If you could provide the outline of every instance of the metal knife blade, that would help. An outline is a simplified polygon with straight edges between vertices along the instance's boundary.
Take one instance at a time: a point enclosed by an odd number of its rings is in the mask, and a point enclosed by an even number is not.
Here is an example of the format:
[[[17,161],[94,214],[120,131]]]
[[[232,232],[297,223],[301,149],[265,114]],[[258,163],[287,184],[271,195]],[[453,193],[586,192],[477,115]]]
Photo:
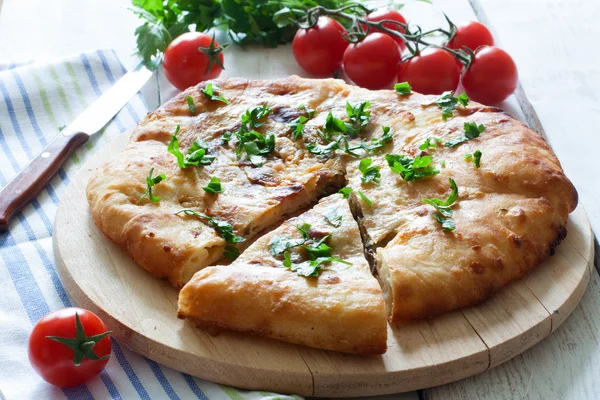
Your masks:
[[[55,175],[72,152],[88,140],[89,136],[101,130],[144,85],[153,73],[140,64],[134,70],[130,71],[85,110],[67,127],[55,136],[38,155],[31,160],[13,179],[0,189],[0,232],[7,230],[9,226],[9,220],[35,197]]]
[[[81,113],[73,122],[61,132],[66,136],[72,133],[80,132],[84,132],[91,135],[102,129],[129,101],[144,85],[152,75],[153,73],[140,63],[136,68],[130,71],[125,75]]]

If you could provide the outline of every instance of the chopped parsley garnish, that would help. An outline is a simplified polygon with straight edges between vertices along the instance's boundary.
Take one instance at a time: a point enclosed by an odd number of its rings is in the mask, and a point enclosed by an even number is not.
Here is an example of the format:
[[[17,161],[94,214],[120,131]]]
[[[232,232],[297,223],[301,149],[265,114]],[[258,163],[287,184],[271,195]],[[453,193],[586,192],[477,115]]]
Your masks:
[[[260,127],[266,122],[260,121],[273,111],[265,105],[248,110],[241,116],[241,128],[236,132],[226,132],[223,136],[223,141],[229,141],[234,134],[238,140],[238,144],[236,150],[236,154],[238,159],[245,150],[251,164],[258,167],[263,165],[266,160],[265,156],[271,153],[275,150],[275,138],[273,134],[265,136],[259,132],[252,129]]]
[[[452,178],[449,178],[450,185],[451,191],[452,191],[447,200],[444,201],[436,198],[430,199],[423,199],[423,203],[433,206],[437,211],[432,214],[433,218],[437,220],[442,226],[445,231],[452,231],[456,228],[453,219],[452,221],[453,212],[450,207],[454,204],[458,197],[458,188],[455,182]]]
[[[363,127],[367,126],[370,120],[370,112],[365,110],[370,107],[370,103],[366,101],[353,106],[348,102],[346,102],[346,112],[349,118],[350,124],[347,128],[347,132],[352,136],[358,135]]]
[[[216,157],[212,155],[207,155],[208,146],[205,142],[198,140],[194,142],[186,155],[183,154],[180,149],[178,140],[176,136],[180,129],[178,124],[175,133],[173,134],[167,150],[176,157],[178,164],[180,168],[186,168],[192,165],[194,166],[207,165],[211,164]]]
[[[338,212],[340,211],[336,208],[332,208],[324,213],[323,216],[325,220],[333,226],[335,227],[339,227],[342,223],[343,216]]]
[[[389,127],[383,125],[383,134],[381,138],[372,138],[369,142],[362,139],[359,144],[345,149],[345,152],[353,156],[357,157],[361,156],[354,151],[362,149],[367,153],[374,152],[385,145],[385,143],[389,142],[393,140],[393,133]]]
[[[191,216],[195,216],[201,219],[207,220],[210,225],[214,228],[227,243],[224,254],[231,260],[235,260],[239,255],[239,251],[234,245],[245,241],[246,239],[240,236],[235,235],[233,229],[232,225],[225,221],[213,218],[202,213],[199,213],[191,209],[183,209],[174,213],[177,215],[181,213]]]
[[[305,125],[305,124],[308,120],[308,118],[304,116],[300,116],[294,120],[289,126],[292,131],[292,135],[294,140],[296,140],[302,137],[303,132]]]
[[[283,265],[301,276],[310,277],[315,277],[319,275],[323,263],[338,262],[350,265],[352,264],[336,257],[331,257],[331,247],[325,243],[333,234],[329,234],[318,240],[310,235],[311,224],[305,224],[296,227],[303,237],[294,239],[287,235],[278,235],[273,237],[269,243],[270,247],[270,253],[274,256],[279,256],[283,254],[284,259]],[[299,246],[303,248],[309,260],[294,264],[288,250]]]
[[[365,158],[360,161],[359,166],[359,170],[362,174],[361,179],[363,183],[368,183],[373,182],[379,185],[381,176],[379,166],[372,166],[372,162],[373,162],[372,158]]]
[[[187,103],[190,113],[194,114],[194,116],[197,112],[194,102],[194,101],[193,97],[189,96],[186,96],[186,99]]]
[[[340,149],[339,144],[337,141],[333,141],[325,145],[318,145],[311,143],[307,144],[306,148],[311,154],[318,155],[325,155],[330,154],[335,150]]]
[[[344,187],[337,192],[341,194],[342,194],[343,198],[345,199],[349,199],[350,194],[352,193],[353,189],[349,187]]]
[[[230,104],[230,102],[220,93],[220,89],[212,84],[213,83],[208,83],[205,88],[201,90],[202,93],[211,100],[216,101],[220,101],[226,104]],[[188,103],[189,105],[189,101],[188,99]],[[193,113],[195,114],[195,110]]]
[[[432,156],[424,156],[422,157],[418,156],[413,159],[412,157],[405,155],[399,155],[387,154],[385,157],[388,164],[392,171],[401,175],[404,180],[408,182],[427,177],[437,175],[440,171],[435,168],[432,164]]]
[[[394,85],[394,90],[399,94],[403,96],[407,95],[412,94],[412,89],[411,85],[407,82],[402,82]]]
[[[331,111],[327,114],[325,125],[323,126],[323,130],[326,134],[326,139],[330,139],[330,133],[341,133],[346,134],[347,130],[346,123],[339,119],[334,117]]]
[[[302,115],[295,119],[289,126],[292,132],[293,138],[295,140],[299,139],[302,136],[305,125],[308,120],[314,118],[316,111],[303,104],[297,106],[296,109],[305,111],[306,115]]]
[[[480,168],[482,152],[480,150],[476,150],[473,154],[469,153],[465,154],[464,159],[467,161],[473,161],[474,164],[476,168]]]
[[[475,122],[468,122],[464,124],[464,132],[462,136],[456,139],[452,139],[445,142],[445,147],[453,148],[469,140],[479,137],[481,133],[485,132],[485,126],[482,124],[477,125]]]
[[[365,201],[370,208],[372,208],[372,202],[361,190],[357,191],[359,197]]]
[[[213,176],[207,186],[203,187],[203,190],[208,193],[213,194],[217,194],[222,192],[223,188],[221,183],[219,179],[218,178]]]
[[[434,138],[427,138],[419,147],[420,150],[424,151],[430,149],[436,149],[438,144],[443,144],[443,140],[442,139],[437,137],[432,137]]]
[[[154,169],[154,167],[152,167],[149,172],[146,178],[147,188],[146,190],[137,202],[139,204],[144,197],[148,196],[150,200],[154,203],[160,202],[161,198],[153,195],[152,191],[152,187],[153,187],[162,181],[166,179],[166,175],[162,174],[152,177]]]
[[[442,112],[442,118],[444,121],[453,116],[453,111],[459,104],[463,106],[467,106],[469,99],[465,93],[461,93],[458,97],[454,97],[451,91],[446,91],[436,100],[436,104],[441,108]]]

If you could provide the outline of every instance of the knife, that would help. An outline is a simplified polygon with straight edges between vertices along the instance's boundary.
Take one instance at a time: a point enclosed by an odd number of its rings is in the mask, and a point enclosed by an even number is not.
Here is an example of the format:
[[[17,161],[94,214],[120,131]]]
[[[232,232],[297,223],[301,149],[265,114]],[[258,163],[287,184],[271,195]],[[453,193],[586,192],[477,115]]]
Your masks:
[[[31,201],[45,186],[58,171],[72,153],[76,149],[88,140],[90,136],[98,132],[115,116],[144,85],[153,73],[141,64],[129,72],[86,109],[68,126],[60,132],[48,144],[30,163],[0,190],[0,232],[8,230],[9,219]]]

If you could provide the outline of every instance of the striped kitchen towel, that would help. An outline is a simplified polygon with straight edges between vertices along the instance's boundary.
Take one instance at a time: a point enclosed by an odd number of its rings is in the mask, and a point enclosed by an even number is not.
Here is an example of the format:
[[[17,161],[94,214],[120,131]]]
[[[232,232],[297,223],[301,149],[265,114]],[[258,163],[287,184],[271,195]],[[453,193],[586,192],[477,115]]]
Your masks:
[[[53,310],[73,305],[56,272],[52,251],[53,220],[62,194],[69,183],[70,178],[95,150],[114,137],[137,123],[148,111],[143,100],[139,94],[97,135],[73,154],[50,184],[12,220],[9,231],[0,235],[0,376],[0,398],[13,399],[52,399],[56,398],[81,399],[163,399],[222,399],[297,398],[269,393],[242,391],[198,379],[162,366],[131,351],[113,340],[113,353],[105,370],[87,384],[74,388],[60,389],[45,383],[31,368],[27,354],[27,340],[33,325],[43,316]],[[82,111],[126,72],[113,51],[100,50],[51,63],[19,65],[0,65],[0,188],[24,167],[63,126],[67,125]]]

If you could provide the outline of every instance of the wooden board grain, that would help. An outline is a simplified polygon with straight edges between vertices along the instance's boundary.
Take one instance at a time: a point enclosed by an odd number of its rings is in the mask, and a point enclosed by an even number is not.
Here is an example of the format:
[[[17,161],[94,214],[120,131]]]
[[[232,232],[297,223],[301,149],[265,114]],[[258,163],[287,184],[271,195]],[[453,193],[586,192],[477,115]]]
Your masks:
[[[209,380],[238,387],[307,395],[338,397],[394,393],[441,385],[477,374],[514,357],[546,336],[561,323],[577,304],[589,280],[593,249],[591,232],[584,212],[580,207],[571,215],[568,226],[569,238],[560,245],[556,256],[551,258],[526,278],[510,285],[479,306],[461,310],[433,319],[390,327],[387,353],[383,356],[365,357],[318,350],[228,331],[215,337],[176,318],[176,290],[164,282],[151,276],[133,263],[127,254],[103,235],[93,223],[85,197],[85,186],[93,170],[115,154],[124,146],[128,136],[123,135],[100,150],[72,181],[62,199],[55,222],[54,251],[59,272],[66,289],[78,304],[97,313],[106,321],[118,340],[147,357],[170,367]]]

